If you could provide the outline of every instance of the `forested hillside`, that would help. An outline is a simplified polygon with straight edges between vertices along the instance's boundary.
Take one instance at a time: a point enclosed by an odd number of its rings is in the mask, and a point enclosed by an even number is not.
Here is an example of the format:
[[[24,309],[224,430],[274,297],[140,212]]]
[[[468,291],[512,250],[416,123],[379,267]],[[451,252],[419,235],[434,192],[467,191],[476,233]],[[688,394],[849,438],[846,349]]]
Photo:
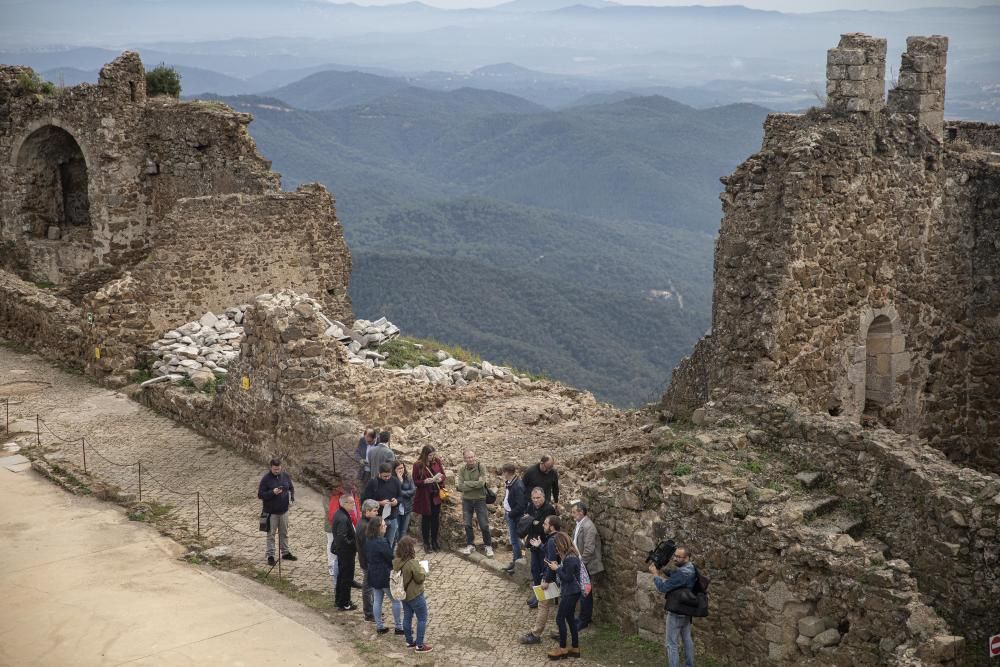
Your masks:
[[[317,179],[333,191],[355,261],[351,292],[358,317],[387,316],[412,334],[438,338],[533,372],[540,372],[594,392],[599,398],[628,406],[656,398],[674,366],[710,324],[712,241],[720,216],[718,179],[759,146],[764,109],[749,104],[698,110],[662,97],[633,98],[551,112],[512,95],[481,90],[432,91],[366,75],[349,79],[358,85],[351,91],[310,91],[300,86],[272,91],[268,97],[223,98],[235,107],[255,114],[250,129],[262,151],[282,174],[286,188]],[[361,104],[341,106],[353,94],[370,98]],[[294,104],[330,107],[302,110]]]

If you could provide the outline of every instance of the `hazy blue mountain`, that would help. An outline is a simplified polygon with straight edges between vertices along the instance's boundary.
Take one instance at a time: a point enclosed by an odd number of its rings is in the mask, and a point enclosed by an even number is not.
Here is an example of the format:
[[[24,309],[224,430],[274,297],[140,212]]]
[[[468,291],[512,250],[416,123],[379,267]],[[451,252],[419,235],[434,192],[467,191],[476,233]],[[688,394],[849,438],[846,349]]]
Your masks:
[[[599,8],[615,6],[616,3],[610,2],[606,0],[513,0],[496,6],[494,9],[503,12],[539,12],[552,11],[562,9],[576,5]]]
[[[333,109],[363,104],[409,86],[405,81],[352,71],[323,71],[308,76],[285,86],[264,93],[282,100],[295,107],[308,110]]]

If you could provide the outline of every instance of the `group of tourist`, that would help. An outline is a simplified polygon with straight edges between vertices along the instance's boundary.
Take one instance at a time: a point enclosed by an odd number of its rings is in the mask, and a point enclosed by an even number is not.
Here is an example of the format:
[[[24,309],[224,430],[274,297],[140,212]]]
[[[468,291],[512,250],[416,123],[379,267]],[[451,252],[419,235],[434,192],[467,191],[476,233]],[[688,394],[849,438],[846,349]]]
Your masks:
[[[351,598],[351,588],[361,589],[363,617],[375,624],[377,634],[389,633],[382,615],[383,602],[389,599],[395,634],[404,636],[407,646],[421,653],[433,650],[425,641],[429,611],[424,590],[427,564],[417,560],[415,539],[407,534],[411,516],[419,513],[424,553],[440,551],[439,535],[441,504],[449,497],[444,466],[433,445],[424,445],[411,470],[391,452],[389,432],[367,428],[354,451],[359,465],[358,481],[363,493],[336,491],[331,495],[326,517],[329,572],[334,582],[336,607],[346,612],[357,609]],[[595,579],[604,571],[600,538],[584,502],[574,502],[571,509],[575,524],[571,535],[564,531],[559,509],[559,481],[554,458],[546,453],[519,478],[514,462],[502,465],[502,508],[512,550],[512,561],[503,569],[512,576],[527,549],[533,589],[526,604],[535,611],[530,630],[518,639],[523,644],[540,644],[554,606],[557,630],[549,636],[559,644],[548,653],[550,660],[580,656],[579,633],[592,623]],[[461,552],[467,555],[475,551],[473,517],[480,529],[486,557],[494,557],[487,507],[499,498],[490,487],[488,474],[471,449],[466,449],[454,483],[461,496],[466,544]],[[267,556],[269,565],[275,565],[274,537],[277,533],[281,559],[297,560],[287,547],[287,510],[294,497],[294,486],[275,458],[257,489],[268,518]],[[695,665],[689,618],[673,618],[667,613],[666,643],[670,667],[678,665],[678,645],[683,637],[687,667]],[[688,553],[681,547],[673,558],[678,568],[668,579],[654,578],[655,586],[663,593],[693,585]],[[355,564],[361,565],[360,581],[355,579]]]

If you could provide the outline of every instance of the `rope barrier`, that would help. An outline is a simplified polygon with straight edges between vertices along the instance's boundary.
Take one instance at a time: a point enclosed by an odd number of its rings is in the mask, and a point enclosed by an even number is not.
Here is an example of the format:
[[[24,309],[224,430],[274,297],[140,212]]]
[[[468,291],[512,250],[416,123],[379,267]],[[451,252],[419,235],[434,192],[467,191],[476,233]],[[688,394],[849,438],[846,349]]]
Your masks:
[[[202,501],[203,495],[199,490],[188,493],[181,492],[171,488],[160,479],[151,473],[147,467],[145,477],[154,481],[159,489],[180,497],[188,498],[195,496],[197,500],[198,531],[200,535],[200,508],[202,503],[211,512],[224,528],[240,536],[251,539],[260,539],[266,537],[266,533],[260,532],[252,534],[239,530],[226,521],[206,499]],[[130,463],[119,463],[110,459],[100,452],[92,443],[88,449],[110,465],[123,468],[139,466],[139,496],[141,501],[142,463],[141,459]],[[36,416],[36,423],[42,427],[53,437],[63,443],[69,444],[84,443],[84,463],[86,460],[86,451],[87,447],[85,437],[71,440],[60,436],[53,431],[51,427],[38,416]],[[341,448],[337,448],[344,455],[353,459],[353,455]],[[336,470],[336,462],[333,456],[334,470]],[[5,398],[5,407],[8,402]],[[84,465],[86,472],[86,463]]]

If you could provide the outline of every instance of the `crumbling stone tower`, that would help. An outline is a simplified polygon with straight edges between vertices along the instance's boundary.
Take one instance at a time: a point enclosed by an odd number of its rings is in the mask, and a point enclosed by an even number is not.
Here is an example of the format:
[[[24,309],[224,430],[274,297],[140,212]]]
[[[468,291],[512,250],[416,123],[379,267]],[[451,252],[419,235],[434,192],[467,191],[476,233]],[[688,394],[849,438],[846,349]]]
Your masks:
[[[724,216],[716,249],[712,332],[678,368],[664,402],[681,415],[713,398],[792,394],[806,408],[923,436],[953,459],[1000,471],[1000,279],[1000,162],[997,158],[1000,128],[986,124],[944,121],[946,37],[909,37],[897,84],[884,99],[885,39],[848,34],[828,54],[828,106],[803,115],[775,114],[767,118],[762,149],[724,180]]]

